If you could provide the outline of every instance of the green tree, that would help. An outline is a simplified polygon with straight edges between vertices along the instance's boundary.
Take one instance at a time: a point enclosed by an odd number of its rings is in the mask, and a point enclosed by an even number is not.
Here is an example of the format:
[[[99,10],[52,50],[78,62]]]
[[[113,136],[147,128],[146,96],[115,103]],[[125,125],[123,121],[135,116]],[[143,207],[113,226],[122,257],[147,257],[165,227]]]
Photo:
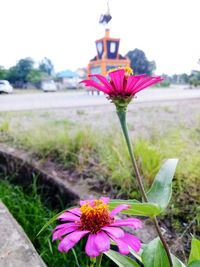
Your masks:
[[[126,55],[130,60],[131,62],[131,67],[134,71],[134,74],[140,74],[145,73],[149,75],[152,75],[156,68],[156,64],[155,61],[149,61],[146,56],[144,52],[141,50],[136,48],[136,49],[133,50],[128,52]]]
[[[42,72],[38,69],[34,69],[30,71],[27,76],[27,81],[34,84],[39,83],[39,82],[47,77],[47,74]]]
[[[39,66],[39,70],[44,73],[46,73],[49,75],[47,76],[52,76],[54,73],[54,66],[52,62],[49,58],[46,57],[40,62]]]
[[[2,66],[0,66],[0,80],[6,80],[8,76],[8,70],[7,70]]]
[[[18,83],[23,84],[28,82],[28,75],[34,68],[34,61],[30,58],[25,58],[20,60],[19,60],[17,64],[13,67],[12,66],[9,70],[8,78],[11,83]]]

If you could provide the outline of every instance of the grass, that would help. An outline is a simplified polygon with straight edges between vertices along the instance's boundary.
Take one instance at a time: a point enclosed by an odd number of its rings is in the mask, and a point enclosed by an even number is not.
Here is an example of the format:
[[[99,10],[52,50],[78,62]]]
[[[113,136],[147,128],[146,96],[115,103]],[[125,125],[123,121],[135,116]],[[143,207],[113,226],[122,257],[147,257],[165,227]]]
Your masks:
[[[116,132],[111,130],[104,133],[95,132],[86,125],[78,125],[67,120],[49,120],[44,123],[31,124],[25,130],[22,125],[18,125],[18,128],[11,126],[5,119],[0,125],[0,140],[9,142],[11,144],[32,152],[33,155],[46,160],[52,160],[60,164],[65,168],[69,168],[78,173],[83,173],[87,176],[97,180],[101,180],[110,187],[114,188],[115,196],[127,198],[130,197],[138,197],[137,185],[133,182],[129,157],[125,143],[120,131]],[[171,208],[171,216],[178,219],[181,223],[192,220],[197,211],[197,207],[200,203],[199,194],[200,196],[199,187],[196,186],[200,181],[200,120],[193,129],[189,129],[182,127],[171,130],[162,135],[155,131],[146,139],[139,138],[133,140],[136,157],[141,171],[145,179],[145,185],[147,189],[151,184],[162,163],[168,158],[179,158],[180,160],[173,184],[174,191]]]
[[[37,235],[46,222],[50,220],[54,215],[58,213],[56,210],[52,211],[45,206],[37,192],[35,185],[29,188],[28,192],[24,192],[20,186],[15,186],[10,184],[8,180],[1,180],[0,176],[0,198],[5,204],[13,215],[23,228],[32,242],[36,249],[47,265],[49,267],[67,267],[65,266],[77,267],[74,256],[72,251],[70,251],[66,254],[67,253],[59,253],[57,249],[57,244],[52,244],[52,231],[55,226],[55,222],[49,226],[38,236]],[[82,240],[75,248],[76,255],[77,255],[80,266],[89,266],[89,259],[85,256],[84,249],[85,244]],[[110,266],[108,260],[104,256],[104,266]]]

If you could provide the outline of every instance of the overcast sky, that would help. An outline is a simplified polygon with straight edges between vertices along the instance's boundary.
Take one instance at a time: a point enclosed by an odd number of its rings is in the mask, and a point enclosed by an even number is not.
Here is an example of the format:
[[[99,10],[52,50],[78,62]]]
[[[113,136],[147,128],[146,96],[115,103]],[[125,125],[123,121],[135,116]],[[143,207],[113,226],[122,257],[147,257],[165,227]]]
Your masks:
[[[86,67],[89,60],[96,55],[94,41],[104,36],[104,26],[97,24],[101,13],[106,11],[106,0],[0,0],[0,5],[1,9],[0,20],[1,29],[0,34],[0,64],[7,68],[15,64],[18,59],[30,56],[37,61],[44,57],[48,57],[53,61],[56,71],[68,69],[74,70],[79,67]],[[123,56],[130,50],[138,48],[143,50],[149,60],[155,60],[157,65],[156,74],[168,73],[169,74],[186,72],[189,73],[193,69],[200,69],[197,62],[200,57],[200,0],[110,0],[110,10],[113,18],[110,24],[111,34],[112,37],[121,38],[120,52]]]

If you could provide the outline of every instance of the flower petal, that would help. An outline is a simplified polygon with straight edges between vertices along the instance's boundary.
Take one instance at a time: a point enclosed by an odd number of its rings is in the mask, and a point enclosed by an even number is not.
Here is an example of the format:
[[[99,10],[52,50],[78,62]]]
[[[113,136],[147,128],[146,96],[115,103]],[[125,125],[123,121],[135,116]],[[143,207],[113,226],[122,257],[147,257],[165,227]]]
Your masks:
[[[125,204],[120,204],[120,205],[114,208],[110,213],[111,216],[113,217],[120,212],[125,209],[128,209],[129,207],[129,205]]]
[[[114,91],[120,93],[124,91],[124,80],[125,70],[123,69],[118,69],[120,70],[116,70],[109,73],[110,78],[114,85]]]
[[[100,232],[96,234],[95,241],[96,246],[100,252],[104,252],[109,250],[110,248],[110,239],[108,235],[104,232]]]
[[[58,249],[58,250],[62,252],[62,251],[67,252],[77,243],[78,243],[81,238],[88,233],[90,232],[88,231],[76,231],[72,233],[71,233],[64,238],[63,239],[59,244]]]
[[[104,86],[111,91],[113,91],[113,89],[111,85],[105,77],[101,75],[97,74],[90,74],[89,77],[94,77],[98,79],[101,83],[103,83]]]
[[[66,228],[74,226],[80,226],[80,224],[79,223],[71,222],[67,222],[69,223],[64,223],[57,226],[56,227],[53,231],[54,233],[57,229],[58,230],[62,228]]]
[[[80,208],[75,208],[68,210],[68,212],[72,213],[78,216],[82,215],[81,214]]]
[[[139,83],[137,83],[134,89],[134,94],[135,94],[140,91],[150,86],[163,80],[162,78],[158,76],[159,77],[146,77],[142,79],[141,80]]]
[[[133,76],[129,76],[128,79],[125,91],[127,94],[131,94],[133,91],[137,83],[141,80],[143,79],[141,78],[146,76],[146,74],[140,74],[142,75]]]
[[[148,87],[153,84],[157,83],[163,80],[160,76],[152,76],[146,77],[146,74],[141,74],[143,75],[131,76],[128,79],[128,80],[126,88],[126,92],[127,94],[131,94],[133,95],[142,90]]]
[[[129,249],[128,245],[125,243],[127,242],[125,242],[120,238],[116,238],[111,236],[111,237],[113,240],[117,245],[119,249],[119,252],[122,254],[128,254],[130,252]]]
[[[139,85],[135,88],[135,93],[136,93],[154,84],[161,82],[163,79],[159,77],[150,77],[150,79],[148,79],[143,83]]]
[[[58,217],[58,219],[60,219],[62,221],[80,221],[80,217],[77,216],[67,211],[68,212],[65,212]]]
[[[109,197],[101,197],[100,200],[103,200],[107,205],[109,203],[110,199]]]
[[[141,228],[142,227],[142,223],[139,219],[133,218],[128,218],[130,219],[115,220],[112,224],[111,222],[110,226],[129,226],[134,228],[135,229]]]
[[[124,242],[134,250],[134,251],[139,252],[139,251],[141,247],[141,243],[138,237],[135,236],[131,234],[127,233],[125,233],[124,237],[120,238],[120,240],[122,240]]]
[[[117,238],[123,237],[124,235],[124,231],[122,229],[115,227],[105,226],[101,228],[103,229],[102,230],[106,231],[109,235],[111,234],[113,236]]]
[[[70,226],[72,227],[64,228],[60,229],[54,232],[53,235],[52,241],[56,241],[54,240],[58,239],[60,240],[62,236],[75,231],[76,230],[78,230],[78,226]]]
[[[108,89],[104,86],[93,80],[84,80],[80,82],[83,83],[87,86],[90,86],[95,88],[100,91],[105,92],[103,93],[109,94],[109,89]]]
[[[85,249],[86,254],[90,257],[96,257],[101,253],[97,247],[95,242],[96,234],[90,234],[88,237]]]

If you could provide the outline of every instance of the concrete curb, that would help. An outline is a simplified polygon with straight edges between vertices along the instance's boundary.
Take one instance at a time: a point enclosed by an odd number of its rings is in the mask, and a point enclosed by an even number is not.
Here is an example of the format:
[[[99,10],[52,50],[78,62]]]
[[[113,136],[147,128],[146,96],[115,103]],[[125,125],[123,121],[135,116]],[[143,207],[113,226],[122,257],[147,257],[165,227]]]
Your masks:
[[[46,267],[45,264],[37,253],[35,249],[30,241],[21,227],[16,221],[2,202],[0,202],[0,237],[1,235],[0,242],[0,267]]]
[[[74,190],[70,184],[61,179],[46,172],[37,167],[34,163],[30,161],[26,153],[24,152],[19,155],[16,154],[14,149],[7,147],[2,145],[0,149],[0,171],[5,177],[10,175],[11,180],[14,184],[18,184],[26,188],[30,186],[34,181],[35,176],[37,183],[37,187],[38,187],[42,197],[49,200],[47,201],[54,207],[60,207],[60,200],[61,198],[64,205],[68,205],[71,203],[77,203],[80,197],[78,193]]]

